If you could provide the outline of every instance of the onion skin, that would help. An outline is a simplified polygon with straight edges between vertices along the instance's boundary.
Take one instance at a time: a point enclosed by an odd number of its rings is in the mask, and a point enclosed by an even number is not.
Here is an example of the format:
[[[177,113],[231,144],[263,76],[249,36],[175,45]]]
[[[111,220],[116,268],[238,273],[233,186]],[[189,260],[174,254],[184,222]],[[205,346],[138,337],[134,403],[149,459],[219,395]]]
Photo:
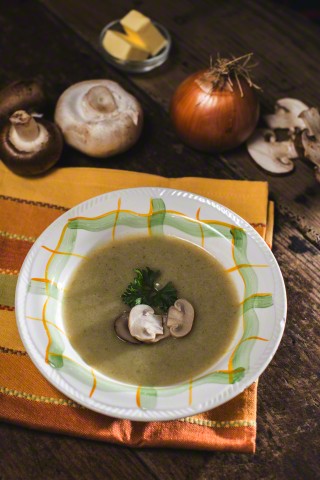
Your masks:
[[[239,78],[243,94],[242,98],[237,82],[233,80],[233,92],[226,89],[222,91],[217,90],[210,93],[203,91],[196,81],[200,79],[207,70],[202,70],[192,75],[180,84],[173,96],[170,108],[171,119],[178,135],[184,143],[198,150],[205,152],[220,152],[235,148],[247,140],[254,130],[259,119],[259,103],[255,91],[244,78]]]

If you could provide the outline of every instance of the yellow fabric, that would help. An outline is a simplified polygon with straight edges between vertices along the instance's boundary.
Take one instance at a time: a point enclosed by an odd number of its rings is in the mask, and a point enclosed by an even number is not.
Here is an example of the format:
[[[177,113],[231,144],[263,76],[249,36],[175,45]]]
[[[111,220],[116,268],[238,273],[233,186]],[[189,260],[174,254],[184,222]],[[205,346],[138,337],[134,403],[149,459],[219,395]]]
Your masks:
[[[56,218],[69,208],[91,197],[113,190],[143,186],[155,186],[186,190],[208,197],[230,208],[247,220],[271,245],[273,229],[273,205],[268,206],[268,185],[264,182],[234,181],[187,177],[170,179],[159,176],[119,170],[84,168],[68,168],[55,170],[46,176],[37,178],[24,178],[14,175],[0,161],[0,283],[5,287],[0,295],[0,419],[35,428],[135,446],[161,446],[185,448],[197,448],[251,452],[255,451],[257,385],[254,384],[229,402],[213,410],[180,421],[140,423],[114,419],[78,407],[48,383],[31,362],[20,339],[16,324],[13,303],[14,284],[24,258],[36,237]]]
[[[262,223],[266,224],[267,216],[268,183],[264,182],[221,180],[191,177],[175,178],[167,178],[148,174],[119,170],[84,168],[78,167],[74,168],[56,169],[47,176],[33,179],[28,179],[14,175],[0,162],[0,191],[1,195],[17,196],[21,198],[64,206],[69,208],[89,198],[106,192],[124,188],[131,188],[141,186],[155,186],[186,190],[208,197],[230,208],[251,223],[257,224]]]

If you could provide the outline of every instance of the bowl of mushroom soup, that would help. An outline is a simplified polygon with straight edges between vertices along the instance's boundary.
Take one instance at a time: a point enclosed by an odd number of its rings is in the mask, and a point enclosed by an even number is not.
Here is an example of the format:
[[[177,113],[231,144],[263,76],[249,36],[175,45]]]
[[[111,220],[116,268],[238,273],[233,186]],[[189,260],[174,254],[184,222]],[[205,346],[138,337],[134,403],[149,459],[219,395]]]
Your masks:
[[[269,363],[279,344],[285,324],[286,298],[282,276],[275,258],[263,240],[248,223],[224,206],[190,192],[151,187],[115,191],[93,198],[73,208],[57,219],[38,239],[27,256],[19,277],[16,298],[17,321],[21,337],[32,360],[43,375],[57,388],[75,401],[93,410],[116,417],[145,421],[175,419],[211,409],[231,399],[256,380]],[[40,318],[42,322],[31,322],[29,318]]]

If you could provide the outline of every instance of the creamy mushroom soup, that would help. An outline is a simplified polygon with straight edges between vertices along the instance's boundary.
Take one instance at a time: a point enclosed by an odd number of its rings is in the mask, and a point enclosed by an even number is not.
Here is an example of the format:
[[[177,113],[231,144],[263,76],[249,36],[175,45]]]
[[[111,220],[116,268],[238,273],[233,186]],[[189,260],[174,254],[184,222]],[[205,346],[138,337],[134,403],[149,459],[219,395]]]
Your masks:
[[[80,263],[68,284],[64,297],[64,320],[67,333],[72,345],[87,364],[113,379],[134,385],[162,386],[190,380],[211,367],[229,348],[238,324],[239,299],[230,273],[226,273],[221,265],[203,249],[183,240],[167,236],[141,237],[137,236],[111,242],[95,251]],[[191,332],[183,338],[168,338],[153,344],[131,344],[118,339],[114,329],[114,320],[125,310],[131,310],[121,301],[121,296],[134,277],[134,268],[147,268],[162,271],[158,282],[163,285],[171,281],[177,289],[178,297],[186,299],[193,305],[195,312],[194,322]]]

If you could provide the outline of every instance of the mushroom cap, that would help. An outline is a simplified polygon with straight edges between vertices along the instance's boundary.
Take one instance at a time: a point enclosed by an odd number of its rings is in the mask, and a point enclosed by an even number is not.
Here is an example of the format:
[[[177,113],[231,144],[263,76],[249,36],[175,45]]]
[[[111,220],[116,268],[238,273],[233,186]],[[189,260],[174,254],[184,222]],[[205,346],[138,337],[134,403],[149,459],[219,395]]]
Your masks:
[[[168,311],[167,323],[167,327],[169,328],[171,336],[176,337],[182,337],[188,334],[191,330],[193,325],[194,315],[194,309],[191,303],[184,299],[177,299],[173,306],[171,306]]]
[[[55,122],[59,125],[68,144],[88,155],[95,157],[106,157],[120,153],[131,147],[137,140],[141,133],[143,121],[143,111],[138,101],[114,81],[103,79],[96,79],[77,83],[68,88],[60,97],[57,103],[55,113]],[[113,111],[109,109],[90,108],[88,104],[88,93],[94,87],[103,87],[108,90],[113,98],[115,107]],[[100,105],[103,106],[103,100]]]
[[[46,101],[42,85],[39,81],[30,79],[31,80],[25,80],[13,82],[0,91],[0,122],[6,121],[11,114],[18,110],[25,110],[30,112],[41,111]]]
[[[46,138],[36,151],[31,151],[27,152],[16,148],[10,139],[10,133],[12,126],[9,119],[4,125],[0,131],[0,158],[10,170],[19,175],[28,176],[37,175],[43,173],[54,165],[59,159],[61,155],[63,146],[63,137],[58,127],[53,123],[41,118],[36,120],[39,127],[48,133],[42,137]]]
[[[149,306],[144,304],[140,304],[132,308],[129,315],[129,320],[128,325],[130,333],[132,336],[141,341],[148,343],[152,343],[156,341],[156,335],[163,335],[163,321],[161,315],[155,315],[153,309]]]
[[[274,132],[266,129],[257,129],[247,142],[247,148],[250,155],[259,166],[270,173],[279,175],[291,172],[294,168],[294,164],[291,159],[299,157],[292,140],[280,142],[276,141]],[[269,135],[270,141],[265,138]]]

